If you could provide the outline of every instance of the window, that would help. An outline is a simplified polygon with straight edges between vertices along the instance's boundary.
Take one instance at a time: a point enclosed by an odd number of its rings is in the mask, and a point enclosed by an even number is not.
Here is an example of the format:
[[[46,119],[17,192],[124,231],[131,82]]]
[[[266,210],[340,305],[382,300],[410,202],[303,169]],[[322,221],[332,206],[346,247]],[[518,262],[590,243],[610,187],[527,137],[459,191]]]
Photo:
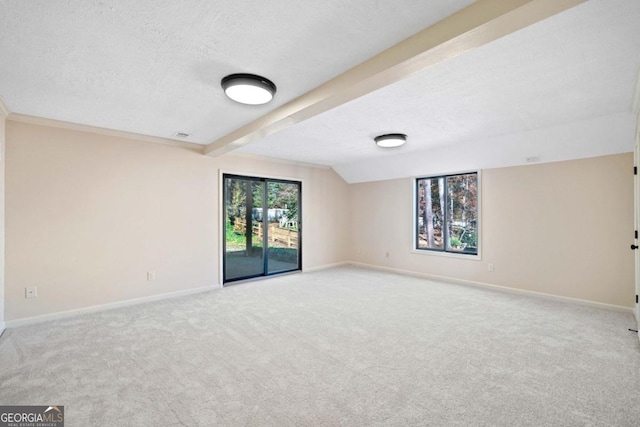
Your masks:
[[[420,178],[416,179],[416,249],[474,255],[478,255],[478,173],[470,173]]]

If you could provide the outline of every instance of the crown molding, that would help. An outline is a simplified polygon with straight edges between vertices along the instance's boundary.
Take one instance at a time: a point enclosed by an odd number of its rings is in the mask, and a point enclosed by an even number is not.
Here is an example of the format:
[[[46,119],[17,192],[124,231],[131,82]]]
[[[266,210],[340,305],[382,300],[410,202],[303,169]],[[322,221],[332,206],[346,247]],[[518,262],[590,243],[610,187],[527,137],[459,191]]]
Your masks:
[[[200,144],[180,141],[164,138],[117,130],[86,125],[22,114],[14,113],[10,113],[6,120],[24,123],[58,128],[96,134],[123,138],[138,141],[148,142],[189,149],[203,153],[204,146]]]
[[[6,118],[10,115],[10,111],[4,102],[1,96],[0,98],[0,116]]]

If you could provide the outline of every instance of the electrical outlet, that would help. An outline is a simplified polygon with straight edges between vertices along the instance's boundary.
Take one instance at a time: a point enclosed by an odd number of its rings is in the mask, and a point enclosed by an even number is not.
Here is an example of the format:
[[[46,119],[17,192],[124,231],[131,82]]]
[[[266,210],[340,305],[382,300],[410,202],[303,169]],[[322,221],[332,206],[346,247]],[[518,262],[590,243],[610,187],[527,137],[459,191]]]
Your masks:
[[[155,279],[155,271],[148,271],[147,274],[147,281],[154,281]]]
[[[33,298],[37,297],[37,287],[33,286],[35,287],[29,287],[25,288],[25,298]]]
[[[494,265],[493,263],[489,263],[488,266],[488,271],[490,272],[494,272]]]

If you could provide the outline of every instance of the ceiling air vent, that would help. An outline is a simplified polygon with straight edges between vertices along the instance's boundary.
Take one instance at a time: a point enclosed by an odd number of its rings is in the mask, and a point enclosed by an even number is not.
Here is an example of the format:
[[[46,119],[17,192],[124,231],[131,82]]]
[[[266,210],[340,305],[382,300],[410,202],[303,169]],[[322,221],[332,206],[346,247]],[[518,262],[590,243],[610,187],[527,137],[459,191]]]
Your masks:
[[[191,136],[191,134],[184,132],[175,132],[173,135],[173,137],[180,138],[187,138]]]

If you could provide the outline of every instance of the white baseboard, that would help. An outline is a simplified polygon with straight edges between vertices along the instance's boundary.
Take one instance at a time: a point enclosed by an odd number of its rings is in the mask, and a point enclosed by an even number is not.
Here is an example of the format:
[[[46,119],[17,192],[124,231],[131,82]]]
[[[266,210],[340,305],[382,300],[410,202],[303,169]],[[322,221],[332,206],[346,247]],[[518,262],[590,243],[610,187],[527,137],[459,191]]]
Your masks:
[[[212,285],[208,286],[166,293],[115,302],[52,313],[37,316],[5,321],[6,328],[12,328],[34,324],[56,320],[90,313],[94,313],[114,309],[150,302],[179,297],[219,289],[221,289],[222,285]]]
[[[307,268],[303,268],[303,272],[306,273],[324,270],[327,269],[335,268],[348,265],[352,265],[353,263],[349,261],[346,261],[342,262],[334,263],[330,264],[326,264],[318,266]]]
[[[633,314],[633,308],[603,303],[587,300],[561,296],[539,292],[497,285],[486,283],[430,274],[388,267],[385,267],[352,261],[347,264],[359,267],[389,272],[421,278],[446,282],[490,289],[498,291],[538,297],[552,300],[561,301],[604,309],[624,313]]]

